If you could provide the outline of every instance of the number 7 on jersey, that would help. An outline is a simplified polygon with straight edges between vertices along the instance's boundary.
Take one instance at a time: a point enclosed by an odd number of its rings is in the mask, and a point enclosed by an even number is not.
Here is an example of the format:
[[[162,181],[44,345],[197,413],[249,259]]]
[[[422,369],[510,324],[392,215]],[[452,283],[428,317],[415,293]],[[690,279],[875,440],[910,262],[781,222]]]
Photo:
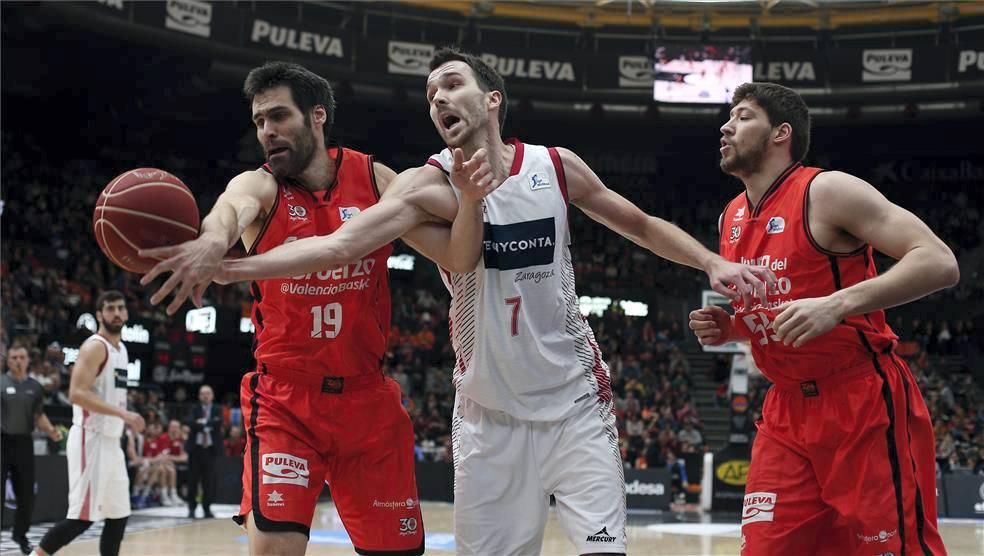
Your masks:
[[[514,337],[518,336],[518,318],[522,300],[521,296],[514,297],[504,299],[506,305],[512,305],[511,330],[511,335]]]

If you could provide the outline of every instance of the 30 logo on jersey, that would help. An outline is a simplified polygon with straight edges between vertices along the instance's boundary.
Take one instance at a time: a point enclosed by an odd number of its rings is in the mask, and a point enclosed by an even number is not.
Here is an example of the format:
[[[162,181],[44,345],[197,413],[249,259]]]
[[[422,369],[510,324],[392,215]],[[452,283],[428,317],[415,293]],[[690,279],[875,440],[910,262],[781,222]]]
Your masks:
[[[291,221],[303,220],[307,220],[307,211],[305,207],[300,205],[288,205],[288,214]]]

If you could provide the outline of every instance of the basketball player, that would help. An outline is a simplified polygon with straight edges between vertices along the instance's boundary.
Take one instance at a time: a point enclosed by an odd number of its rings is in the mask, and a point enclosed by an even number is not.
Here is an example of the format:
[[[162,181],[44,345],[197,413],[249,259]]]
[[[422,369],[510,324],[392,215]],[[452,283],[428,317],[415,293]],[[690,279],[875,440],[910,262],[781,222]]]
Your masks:
[[[767,392],[753,450],[742,516],[742,554],[946,554],[937,526],[933,429],[925,403],[905,362],[893,352],[898,339],[886,323],[884,309],[912,301],[958,282],[959,271],[953,253],[918,217],[889,201],[867,182],[848,174],[803,166],[810,139],[809,109],[795,91],[770,83],[747,83],[736,89],[729,120],[721,127],[721,169],[743,180],[745,191],[729,202],[721,216],[720,253],[730,260],[769,265],[779,278],[767,301],[733,302],[735,317],[714,306],[691,312],[690,326],[705,346],[740,340],[750,341],[755,362],[775,385]],[[874,249],[899,260],[890,270],[878,277],[872,258]]]
[[[70,430],[66,449],[69,471],[69,505],[67,518],[54,526],[44,535],[34,553],[42,556],[55,553],[89,528],[94,521],[105,520],[100,540],[100,555],[115,556],[119,551],[128,517],[130,513],[129,482],[121,440],[126,425],[138,433],[144,429],[144,419],[138,414],[127,410],[127,377],[128,353],[121,340],[121,331],[128,318],[124,295],[116,291],[106,291],[96,299],[96,315],[100,328],[81,345],[71,376],[69,396],[73,404],[73,424]]]
[[[400,174],[394,196],[367,210],[331,236],[300,240],[258,256],[225,263],[220,281],[303,274],[338,265],[384,244],[418,223],[416,214],[437,212],[429,203],[448,197],[457,208],[451,238],[470,237],[471,250],[454,251],[442,274],[453,298],[450,313],[452,341],[457,357],[453,380],[457,390],[453,430],[455,466],[455,534],[458,554],[534,554],[540,551],[551,493],[556,497],[560,518],[579,554],[625,553],[625,496],[609,373],[588,325],[579,312],[569,248],[568,203],[576,205],[593,218],[661,256],[706,270],[717,289],[733,296],[732,284],[748,297],[753,286],[763,291],[770,271],[728,262],[704,249],[697,241],[668,222],[648,216],[609,188],[570,150],[502,141],[500,131],[506,108],[503,78],[476,56],[444,49],[435,55],[426,88],[432,121],[448,148],[422,166]],[[480,154],[484,161],[468,181],[458,179],[466,158]]]
[[[424,531],[417,497],[414,468],[414,434],[396,382],[382,374],[381,365],[390,328],[390,300],[386,264],[393,247],[382,241],[333,271],[323,265],[285,279],[253,282],[256,370],[243,377],[241,395],[247,438],[241,509],[235,520],[247,528],[252,554],[304,554],[323,479],[329,483],[333,500],[357,553],[420,554],[424,552]],[[330,234],[361,211],[371,210],[397,174],[368,155],[346,148],[325,148],[326,138],[333,122],[334,100],[328,81],[295,64],[276,62],[254,69],[245,80],[244,92],[252,107],[252,120],[268,161],[262,168],[234,177],[203,222],[200,238],[179,246],[145,252],[164,260],[141,280],[145,285],[164,270],[175,271],[150,300],[156,304],[180,283],[168,312],[173,314],[190,293],[200,305],[202,292],[220,267],[224,253],[240,238],[250,254],[263,253],[308,236]],[[446,224],[454,220],[457,209],[452,195],[437,208],[444,226],[429,225],[410,231],[404,239],[435,261],[450,265],[447,255],[456,251]],[[428,215],[420,223],[438,220]]]

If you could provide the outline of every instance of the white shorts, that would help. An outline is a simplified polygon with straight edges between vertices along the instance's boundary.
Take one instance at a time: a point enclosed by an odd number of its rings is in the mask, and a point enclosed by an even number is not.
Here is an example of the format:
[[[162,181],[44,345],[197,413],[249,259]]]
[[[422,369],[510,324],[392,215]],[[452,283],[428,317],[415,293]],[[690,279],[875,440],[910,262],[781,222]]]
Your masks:
[[[70,430],[66,450],[69,474],[69,500],[67,518],[89,521],[97,521],[127,517],[131,512],[129,494],[129,480],[120,438],[107,436],[73,425]]]
[[[554,494],[559,521],[579,553],[624,553],[626,549],[626,508],[623,466],[618,446],[618,436],[611,404],[584,399],[584,409],[566,420],[551,422],[522,421],[502,412],[487,409],[458,394],[452,428],[455,472],[454,493],[454,526],[458,555],[528,556],[540,554],[549,508],[549,496]]]

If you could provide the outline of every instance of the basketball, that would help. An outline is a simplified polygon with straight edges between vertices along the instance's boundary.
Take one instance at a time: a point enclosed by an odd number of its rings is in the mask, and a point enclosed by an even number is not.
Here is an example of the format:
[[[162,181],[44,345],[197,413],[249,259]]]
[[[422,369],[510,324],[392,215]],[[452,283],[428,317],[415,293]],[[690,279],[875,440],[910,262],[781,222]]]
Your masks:
[[[97,200],[93,216],[93,228],[96,239],[103,253],[116,265],[130,272],[141,273],[148,271],[159,261],[138,256],[138,250],[143,249],[175,245],[196,238],[199,232],[200,220],[199,211],[193,194],[181,180],[167,171],[154,168],[139,168],[122,173],[108,183]]]

